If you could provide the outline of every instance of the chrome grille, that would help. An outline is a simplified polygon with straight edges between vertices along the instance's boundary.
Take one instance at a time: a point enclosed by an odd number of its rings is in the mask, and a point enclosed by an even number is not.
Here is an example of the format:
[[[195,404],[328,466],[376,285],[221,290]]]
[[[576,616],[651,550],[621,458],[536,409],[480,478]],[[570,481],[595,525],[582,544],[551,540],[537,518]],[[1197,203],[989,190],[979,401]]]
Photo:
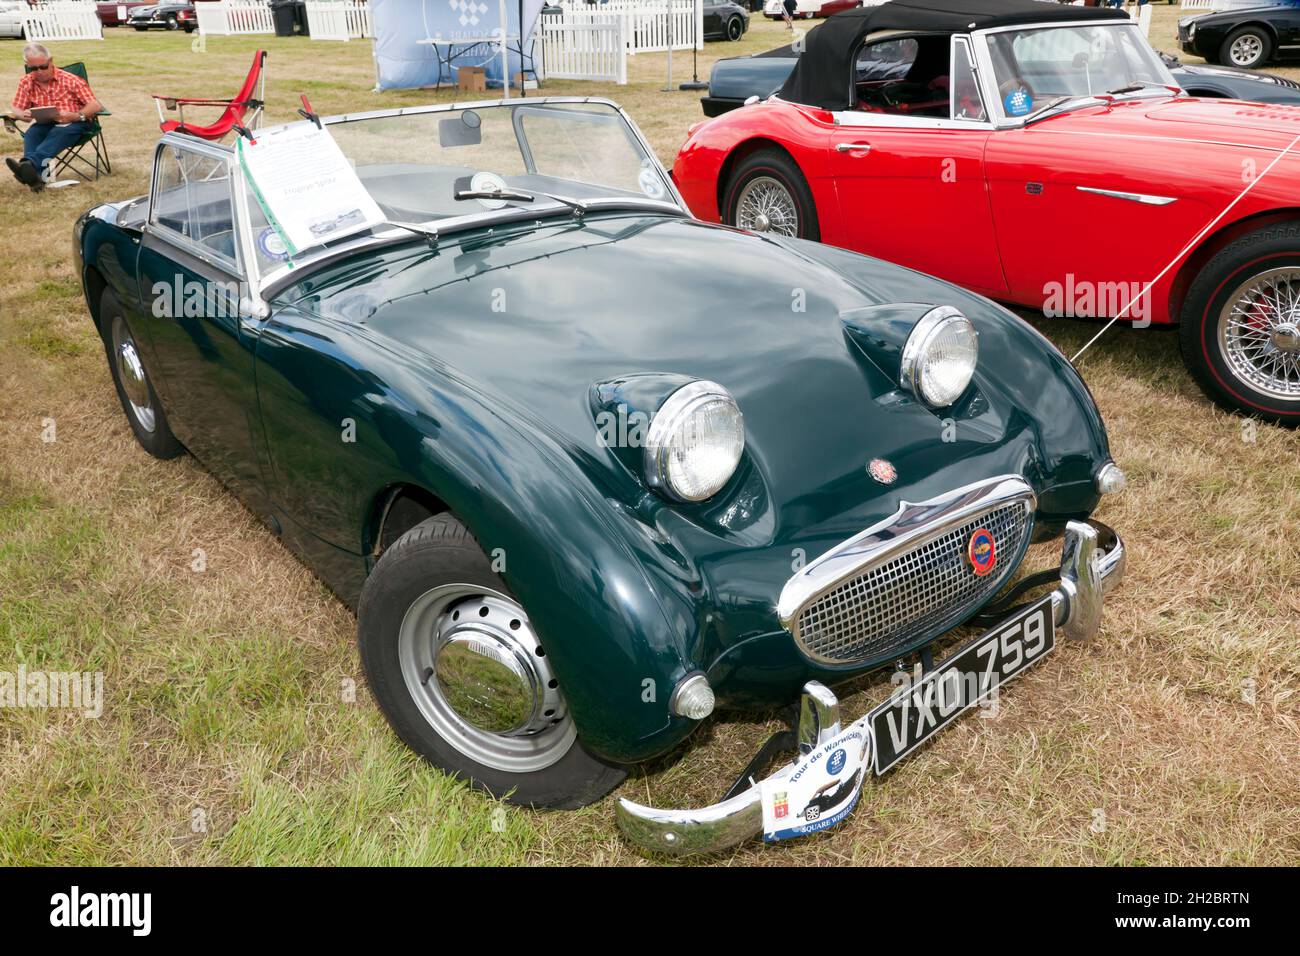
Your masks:
[[[795,636],[812,656],[835,662],[853,662],[887,657],[930,635],[931,631],[992,596],[1013,570],[1030,529],[1029,509],[1022,500],[974,516],[959,526],[920,543],[905,552],[874,565],[812,601],[798,613]],[[999,564],[985,577],[976,576],[965,555],[972,533],[983,526],[993,535]]]

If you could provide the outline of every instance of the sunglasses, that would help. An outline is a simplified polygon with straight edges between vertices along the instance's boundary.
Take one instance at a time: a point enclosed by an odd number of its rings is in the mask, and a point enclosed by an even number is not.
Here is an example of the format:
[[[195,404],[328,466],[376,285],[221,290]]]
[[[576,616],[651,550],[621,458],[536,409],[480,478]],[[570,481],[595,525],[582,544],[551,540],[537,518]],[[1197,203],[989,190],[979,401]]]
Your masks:
[[[46,62],[45,64],[39,65],[29,65],[32,71],[42,71],[50,69],[53,65],[52,62]]]

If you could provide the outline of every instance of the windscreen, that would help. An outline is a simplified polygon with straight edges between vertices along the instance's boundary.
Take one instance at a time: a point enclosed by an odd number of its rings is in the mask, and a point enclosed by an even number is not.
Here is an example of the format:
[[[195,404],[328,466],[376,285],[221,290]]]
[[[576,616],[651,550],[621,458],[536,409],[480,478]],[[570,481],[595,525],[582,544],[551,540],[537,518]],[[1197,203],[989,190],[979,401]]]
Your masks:
[[[524,203],[518,200],[456,199],[456,193],[501,188],[535,194],[532,205],[554,205],[542,192],[579,200],[632,196],[674,202],[660,167],[618,110],[600,103],[548,103],[532,105],[522,102],[448,111],[444,110],[343,120],[330,123],[329,130],[373,198],[390,219],[419,222],[462,216],[484,209]]]

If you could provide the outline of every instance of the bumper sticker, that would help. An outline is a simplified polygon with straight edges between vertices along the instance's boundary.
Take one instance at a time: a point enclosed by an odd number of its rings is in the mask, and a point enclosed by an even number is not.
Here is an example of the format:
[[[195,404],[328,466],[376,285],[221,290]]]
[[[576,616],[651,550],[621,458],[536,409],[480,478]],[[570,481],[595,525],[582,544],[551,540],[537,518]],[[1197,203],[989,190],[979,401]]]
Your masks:
[[[870,755],[870,736],[861,720],[826,744],[820,746],[787,774],[765,780],[761,783],[764,839],[769,842],[808,835],[831,827],[845,818],[855,807],[862,786]]]

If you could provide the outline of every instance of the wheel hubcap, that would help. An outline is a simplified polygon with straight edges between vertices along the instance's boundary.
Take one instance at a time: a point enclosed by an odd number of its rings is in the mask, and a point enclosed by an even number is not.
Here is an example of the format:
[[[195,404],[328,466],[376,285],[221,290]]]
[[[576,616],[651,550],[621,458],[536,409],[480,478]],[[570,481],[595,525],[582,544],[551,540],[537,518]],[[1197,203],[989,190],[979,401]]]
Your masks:
[[[1300,270],[1283,268],[1259,274],[1242,283],[1231,295],[1220,313],[1218,333],[1219,347],[1228,367],[1239,380],[1260,394],[1291,401],[1300,400]]]
[[[1243,36],[1235,41],[1231,48],[1231,56],[1236,65],[1245,65],[1254,61],[1261,55],[1262,45],[1259,39],[1253,36]]]
[[[742,187],[737,201],[736,226],[758,232],[773,232],[783,236],[797,237],[799,233],[798,211],[793,197],[783,184],[771,177],[760,176],[751,180]]]
[[[113,331],[114,351],[119,378],[136,422],[145,432],[153,432],[156,424],[156,417],[149,396],[148,380],[132,337],[123,320],[120,316],[113,319]]]
[[[434,588],[417,598],[405,614],[399,633],[399,659],[406,686],[423,717],[443,739],[467,757],[495,769],[513,772],[531,772],[553,764],[567,752],[577,735],[543,648],[518,603],[498,592],[470,585],[455,584]]]

